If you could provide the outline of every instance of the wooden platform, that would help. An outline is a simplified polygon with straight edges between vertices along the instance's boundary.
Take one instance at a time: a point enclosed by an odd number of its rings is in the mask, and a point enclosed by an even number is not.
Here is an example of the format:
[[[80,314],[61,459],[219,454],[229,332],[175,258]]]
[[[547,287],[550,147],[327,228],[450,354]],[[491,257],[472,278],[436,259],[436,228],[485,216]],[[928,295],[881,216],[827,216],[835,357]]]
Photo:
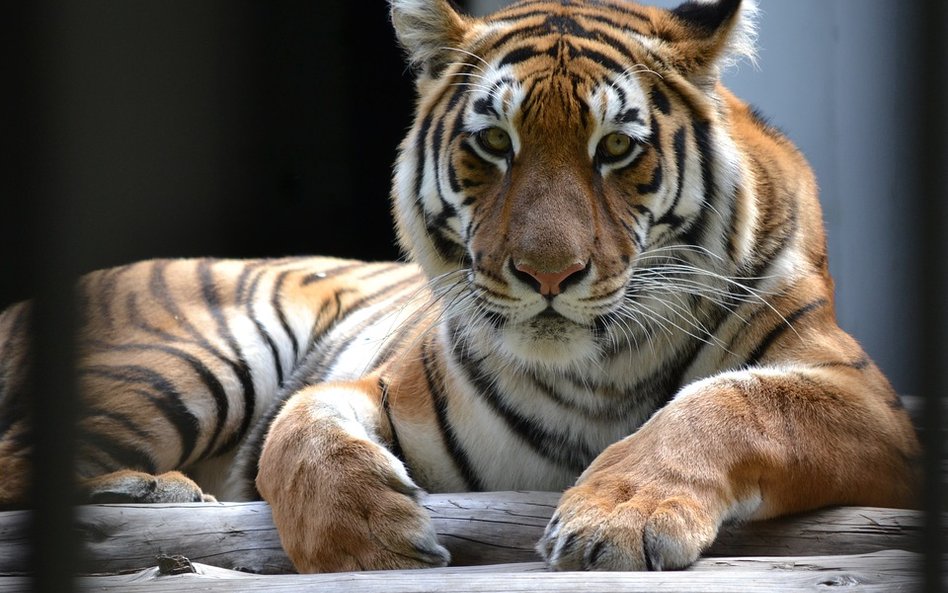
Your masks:
[[[266,503],[239,503],[160,505],[99,505],[80,508],[79,528],[88,554],[80,582],[84,590],[124,592],[153,591],[295,591],[303,588],[322,592],[359,593],[424,591],[460,593],[467,592],[569,591],[586,592],[824,591],[858,586],[860,591],[915,591],[920,583],[918,537],[924,517],[917,511],[854,507],[831,509],[777,520],[726,527],[707,555],[688,571],[655,573],[549,573],[532,550],[555,507],[558,494],[538,492],[435,494],[425,499],[441,539],[453,554],[453,566],[445,569],[320,575],[296,575],[282,550]],[[11,511],[0,514],[0,593],[26,590],[28,511]],[[178,563],[186,574],[168,574],[169,558],[162,559],[163,572],[156,567],[160,556],[182,556]]]

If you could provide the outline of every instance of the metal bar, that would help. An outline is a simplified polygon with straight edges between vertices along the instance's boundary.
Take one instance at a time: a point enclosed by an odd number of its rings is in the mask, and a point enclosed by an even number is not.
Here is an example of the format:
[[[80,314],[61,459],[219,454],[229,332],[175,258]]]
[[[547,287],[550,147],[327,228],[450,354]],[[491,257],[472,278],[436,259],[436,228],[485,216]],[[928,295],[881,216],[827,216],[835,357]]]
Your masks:
[[[942,557],[946,550],[942,527],[945,496],[942,469],[944,457],[944,397],[948,383],[946,330],[948,325],[945,307],[947,289],[945,256],[948,250],[945,234],[948,229],[946,222],[948,196],[945,191],[947,164],[945,139],[945,105],[948,98],[945,93],[946,15],[944,0],[926,0],[920,12],[918,53],[915,57],[917,64],[919,107],[915,114],[919,137],[918,170],[922,196],[915,200],[919,235],[918,252],[921,262],[918,287],[922,344],[919,371],[926,402],[923,424],[925,487],[923,495],[926,518],[923,541],[926,552],[923,567],[926,591],[934,593],[943,591],[944,569]]]

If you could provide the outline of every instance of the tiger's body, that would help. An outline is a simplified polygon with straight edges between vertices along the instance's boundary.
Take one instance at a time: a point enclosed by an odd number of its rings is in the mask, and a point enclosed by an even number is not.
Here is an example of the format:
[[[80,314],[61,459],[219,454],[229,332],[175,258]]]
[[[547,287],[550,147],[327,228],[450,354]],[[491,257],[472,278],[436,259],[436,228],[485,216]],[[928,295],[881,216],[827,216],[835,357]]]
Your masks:
[[[153,261],[88,275],[81,284],[85,317],[79,373],[85,402],[78,474],[93,499],[202,499],[205,491],[230,500],[261,494],[270,504],[285,548],[300,571],[442,565],[449,560],[418,500],[419,487],[432,491],[568,488],[537,550],[554,569],[661,569],[687,566],[712,542],[722,522],[763,518],[833,504],[912,505],[918,442],[897,397],[879,369],[836,323],[816,184],[808,165],[791,143],[717,83],[719,65],[749,48],[752,5],[735,0],[684,5],[671,13],[616,0],[578,2],[525,0],[484,19],[463,18],[443,0],[391,0],[395,29],[419,73],[417,119],[401,147],[392,200],[401,243],[416,264],[374,264],[319,258],[247,261]],[[23,502],[28,487],[26,421],[21,417],[28,305],[20,304],[0,315],[0,503]]]
[[[417,267],[395,264],[372,264],[327,258],[289,258],[281,260],[236,261],[218,260],[157,260],[88,274],[79,285],[83,318],[81,335],[82,353],[78,366],[81,391],[88,395],[80,424],[82,437],[77,470],[80,479],[92,479],[123,467],[155,474],[186,468],[208,491],[228,501],[254,498],[255,457],[240,471],[232,471],[241,444],[254,439],[257,450],[264,434],[254,430],[288,394],[311,382],[355,378],[375,368],[374,358],[398,351],[381,345],[408,338],[409,323],[393,331],[390,322],[426,301],[426,286]],[[15,407],[15,398],[24,396],[22,373],[27,369],[19,362],[30,305],[24,302],[0,314],[0,324],[5,338],[0,356],[6,363],[10,387],[4,390],[3,410]],[[23,421],[11,425],[4,434],[2,462],[12,459],[27,425]],[[105,491],[98,499],[121,498],[121,492]],[[351,343],[356,333],[362,342]]]

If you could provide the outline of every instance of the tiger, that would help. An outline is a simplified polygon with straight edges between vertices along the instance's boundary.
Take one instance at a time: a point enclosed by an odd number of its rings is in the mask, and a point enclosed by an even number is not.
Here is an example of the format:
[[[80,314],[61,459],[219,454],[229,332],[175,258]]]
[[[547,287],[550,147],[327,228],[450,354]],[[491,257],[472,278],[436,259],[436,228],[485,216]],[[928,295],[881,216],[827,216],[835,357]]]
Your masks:
[[[759,520],[831,505],[914,506],[917,497],[919,442],[894,389],[857,342],[837,325],[817,185],[807,161],[788,138],[721,84],[721,71],[734,61],[753,59],[757,6],[750,0],[689,1],[670,11],[622,0],[521,0],[481,18],[460,13],[446,0],[389,0],[390,20],[417,80],[415,118],[400,147],[392,181],[392,213],[405,261],[386,263],[319,257],[243,260],[191,259],[146,261],[87,274],[78,282],[82,313],[77,374],[82,396],[76,476],[89,502],[156,502],[264,499],[270,506],[282,545],[299,572],[438,567],[451,561],[423,505],[425,492],[540,490],[563,492],[535,550],[552,570],[669,570],[690,566],[727,522]],[[31,305],[24,301],[0,314],[0,504],[29,503],[28,350]]]

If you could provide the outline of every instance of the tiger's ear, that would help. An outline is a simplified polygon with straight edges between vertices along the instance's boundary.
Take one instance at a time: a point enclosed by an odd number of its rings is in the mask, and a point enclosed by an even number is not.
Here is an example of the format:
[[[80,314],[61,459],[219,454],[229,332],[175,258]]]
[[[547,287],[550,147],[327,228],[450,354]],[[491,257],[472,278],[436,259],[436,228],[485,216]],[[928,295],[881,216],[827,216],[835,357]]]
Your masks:
[[[701,86],[713,85],[717,81],[721,69],[743,58],[755,62],[756,18],[758,10],[756,0],[691,0],[666,13],[664,17],[654,22],[656,36],[671,46],[665,56],[674,67]]]
[[[392,22],[399,42],[407,52],[409,64],[414,67],[420,67],[430,76],[435,77],[450,59],[448,48],[458,47],[463,39],[466,28],[466,19],[456,12],[447,0],[390,0]]]

